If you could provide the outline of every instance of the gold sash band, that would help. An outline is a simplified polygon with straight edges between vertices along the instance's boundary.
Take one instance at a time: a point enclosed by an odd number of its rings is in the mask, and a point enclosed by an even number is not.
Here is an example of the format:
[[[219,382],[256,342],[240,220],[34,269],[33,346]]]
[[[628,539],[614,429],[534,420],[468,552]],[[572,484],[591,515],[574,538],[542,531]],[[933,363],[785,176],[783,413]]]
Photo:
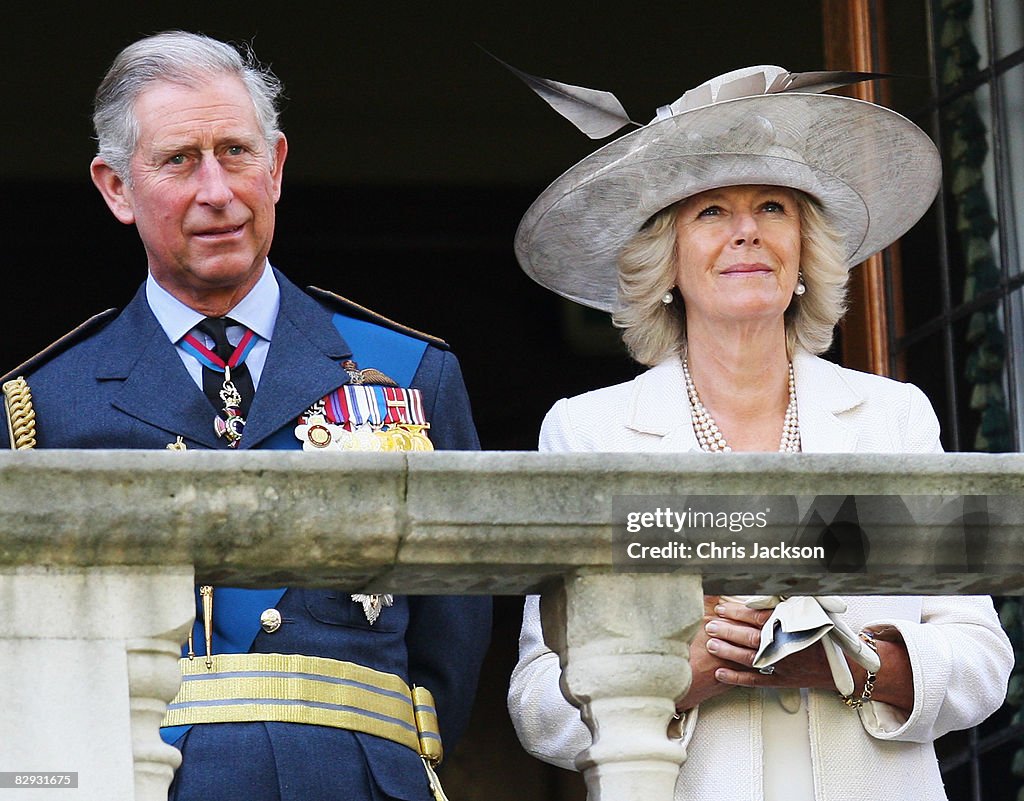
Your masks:
[[[212,657],[213,667],[208,669],[203,659],[181,659],[182,683],[179,692],[169,706],[162,726],[210,723],[268,721],[320,725],[367,733],[402,744],[437,765],[443,756],[433,697],[425,688],[417,687],[411,691],[400,677],[343,661],[299,655],[251,653],[247,654],[217,654]]]

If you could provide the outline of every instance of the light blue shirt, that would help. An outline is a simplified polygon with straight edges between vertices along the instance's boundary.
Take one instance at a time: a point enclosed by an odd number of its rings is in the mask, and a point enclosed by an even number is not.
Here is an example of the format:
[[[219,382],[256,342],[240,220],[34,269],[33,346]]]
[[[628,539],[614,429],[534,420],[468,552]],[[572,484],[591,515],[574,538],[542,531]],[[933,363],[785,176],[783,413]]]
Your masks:
[[[272,338],[280,303],[280,288],[268,261],[261,278],[239,303],[225,315],[238,322],[239,326],[229,326],[226,331],[229,342],[234,345],[239,342],[244,333],[243,326],[253,331],[259,338],[246,359],[254,387],[258,386]],[[147,278],[146,287],[147,301],[157,320],[171,342],[196,385],[202,390],[202,366],[198,360],[182,348],[179,343],[206,316],[187,306],[160,286],[150,274]],[[213,340],[198,330],[195,335],[208,347],[213,348]]]

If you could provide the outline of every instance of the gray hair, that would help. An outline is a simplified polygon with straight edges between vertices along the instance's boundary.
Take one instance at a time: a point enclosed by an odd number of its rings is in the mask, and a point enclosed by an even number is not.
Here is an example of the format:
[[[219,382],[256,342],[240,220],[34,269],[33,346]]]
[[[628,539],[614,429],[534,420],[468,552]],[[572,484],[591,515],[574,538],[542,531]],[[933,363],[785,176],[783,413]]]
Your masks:
[[[187,86],[198,86],[219,75],[236,75],[244,84],[253,102],[255,113],[272,160],[280,134],[277,105],[282,92],[282,84],[269,68],[261,65],[248,45],[236,47],[203,35],[179,31],[167,31],[138,40],[120,52],[104,77],[95,95],[93,121],[98,141],[98,155],[119,177],[131,185],[130,163],[138,141],[138,123],[134,111],[135,103],[140,94],[154,82],[162,81]]]
[[[620,307],[613,315],[613,323],[623,330],[623,339],[631,356],[640,363],[652,366],[674,355],[684,355],[686,350],[685,306],[675,286],[677,271],[676,221],[680,204],[675,204],[657,213],[625,246],[619,260],[619,289]],[[801,269],[807,292],[792,301],[785,314],[787,349],[790,356],[797,345],[814,354],[824,353],[831,344],[835,327],[846,311],[846,297],[849,269],[845,261],[842,238],[828,221],[818,201],[801,191],[793,190],[797,198],[801,224]],[[663,298],[670,291],[675,297],[674,303],[664,304]]]

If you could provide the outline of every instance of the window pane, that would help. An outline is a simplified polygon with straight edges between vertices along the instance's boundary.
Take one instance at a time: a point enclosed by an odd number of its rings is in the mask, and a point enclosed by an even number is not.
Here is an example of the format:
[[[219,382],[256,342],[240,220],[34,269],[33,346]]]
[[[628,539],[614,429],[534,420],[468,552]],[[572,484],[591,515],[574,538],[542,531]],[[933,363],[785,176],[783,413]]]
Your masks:
[[[982,0],[971,2],[944,2],[940,0],[932,0],[932,10],[935,27],[935,37],[939,47],[940,68],[938,76],[941,85],[947,88],[960,83],[963,79],[988,66],[986,3]]]
[[[997,58],[1003,58],[1024,46],[1024,7],[1019,0],[995,0],[993,13],[995,21],[994,28]]]
[[[904,115],[911,115],[928,105],[931,100],[931,82],[927,78],[930,74],[930,56],[927,44],[928,36],[928,17],[924,10],[924,3],[912,2],[889,2],[878,5],[885,18],[885,28],[890,34],[892,45],[887,49],[888,64],[886,71],[897,77],[885,81],[882,87],[889,92],[892,107]],[[914,118],[915,122],[926,130],[930,128],[930,121]]]
[[[954,367],[957,384],[958,422],[960,429],[961,449],[967,451],[1006,452],[1014,450],[1006,397],[1006,346],[1000,300],[967,315],[954,323]]]
[[[1024,64],[1020,64],[998,78],[1001,117],[999,131],[1002,152],[1001,189],[999,222],[1003,229],[1003,245],[1006,251],[1005,260],[1008,275],[1016,275],[1022,271],[1021,258],[1021,245],[1024,241],[1024,198],[1019,196],[1024,190],[1024,91]]]
[[[1015,384],[1014,400],[1016,408],[1015,413],[1017,437],[1016,450],[1024,450],[1024,395],[1024,290],[1019,289],[1011,294],[1010,299],[1011,328],[1010,333],[1012,340],[1011,346],[1007,350],[1008,359],[1012,360],[1011,368],[1008,372],[1008,380],[1013,380]],[[1008,390],[1007,395],[1011,394]]]
[[[938,230],[938,212],[936,204],[900,241],[900,285],[903,301],[903,318],[904,332],[909,334],[926,322],[941,314],[943,310],[942,275],[943,266],[937,245],[940,234]]]
[[[968,302],[999,285],[1000,276],[996,222],[996,194],[992,152],[990,88],[986,83],[974,92],[958,97],[941,109],[945,193],[950,256],[951,292],[953,303]]]
[[[1021,747],[1018,738],[984,750],[983,746],[985,738],[997,734],[1012,724],[1012,709],[1005,705],[975,730],[951,732],[935,742],[936,754],[943,769],[943,779],[947,796],[952,801],[980,798],[986,801],[1018,801],[1019,779],[1007,776],[1007,767],[1013,761],[1014,753]],[[970,762],[976,748],[978,752],[979,795],[974,795],[972,775],[974,767]]]

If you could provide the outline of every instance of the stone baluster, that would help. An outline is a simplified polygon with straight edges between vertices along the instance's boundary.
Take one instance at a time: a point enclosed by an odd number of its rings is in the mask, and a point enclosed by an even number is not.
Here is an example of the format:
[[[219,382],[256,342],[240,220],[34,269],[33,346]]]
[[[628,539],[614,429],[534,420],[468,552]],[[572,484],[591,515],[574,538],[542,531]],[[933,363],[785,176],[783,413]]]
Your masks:
[[[129,641],[126,645],[128,660],[132,747],[134,762],[135,801],[163,801],[175,771],[181,762],[180,752],[163,741],[158,732],[169,701],[175,696],[181,680],[178,662],[182,648],[176,639],[147,638]]]
[[[675,710],[674,699],[684,695],[690,684],[689,645],[703,616],[703,597],[700,577],[659,574],[594,573],[580,571],[568,577],[560,588],[542,596],[542,618],[546,643],[560,655],[563,685],[593,734],[593,744],[576,758],[576,766],[584,773],[591,801],[669,801],[673,798],[675,782],[686,753],[681,743],[668,737],[666,730]]]
[[[176,750],[159,739],[158,726],[167,702],[172,699],[180,682],[176,661],[194,615],[192,568],[103,567],[83,568],[19,567],[0,571],[0,676],[4,676],[4,703],[0,705],[0,771],[78,773],[75,800],[88,801],[116,798],[140,801],[164,801],[179,756]],[[35,798],[68,799],[65,789],[34,789]]]

